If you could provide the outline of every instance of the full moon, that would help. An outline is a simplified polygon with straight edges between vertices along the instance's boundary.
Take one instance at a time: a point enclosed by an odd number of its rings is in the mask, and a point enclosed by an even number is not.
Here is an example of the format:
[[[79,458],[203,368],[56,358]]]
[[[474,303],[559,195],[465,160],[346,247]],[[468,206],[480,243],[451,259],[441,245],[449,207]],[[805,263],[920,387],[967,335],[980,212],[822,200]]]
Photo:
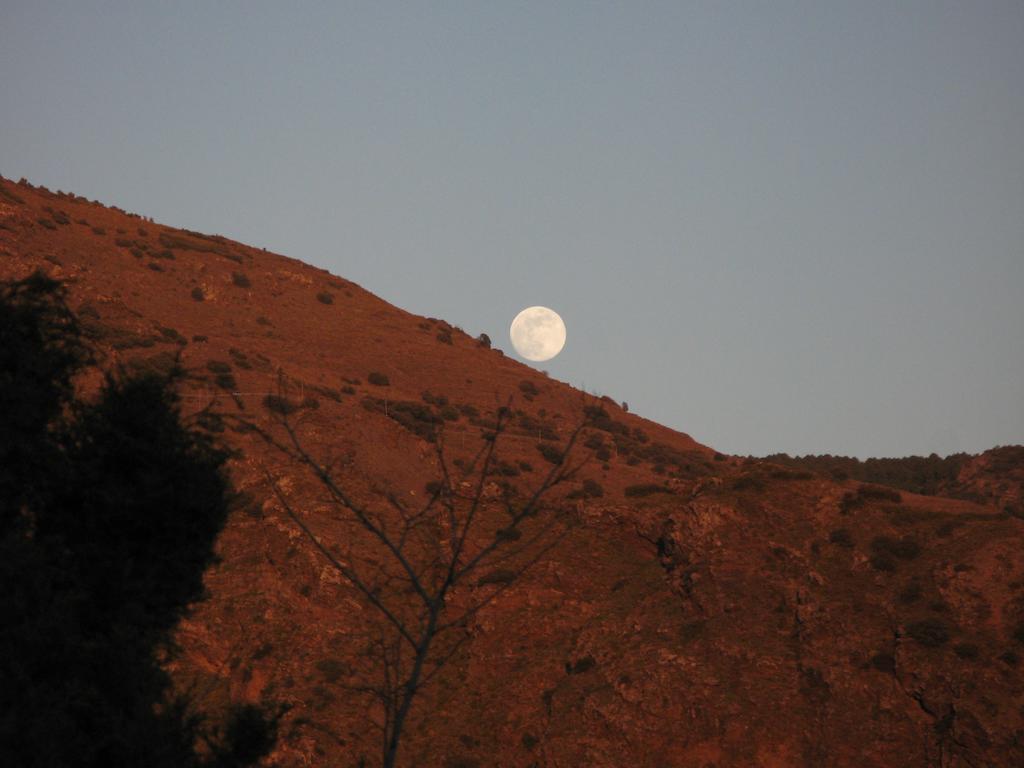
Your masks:
[[[525,359],[536,362],[547,361],[558,355],[564,346],[566,338],[566,327],[561,317],[554,310],[541,306],[533,306],[522,310],[512,322],[510,329],[511,342],[517,353]]]

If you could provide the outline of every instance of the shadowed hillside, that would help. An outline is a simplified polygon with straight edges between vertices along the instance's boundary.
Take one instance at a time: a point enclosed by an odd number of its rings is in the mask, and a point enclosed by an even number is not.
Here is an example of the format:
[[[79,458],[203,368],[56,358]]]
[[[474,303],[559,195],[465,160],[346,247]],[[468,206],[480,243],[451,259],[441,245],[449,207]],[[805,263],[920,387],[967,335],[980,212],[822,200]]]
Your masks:
[[[863,461],[850,457],[826,455],[791,457],[786,454],[775,454],[764,457],[765,461],[810,471],[841,481],[851,479],[862,482],[880,484],[922,495],[939,495],[993,504],[1018,517],[1024,516],[1021,491],[1024,480],[1024,446],[1000,446],[975,457],[965,453],[953,454],[943,458],[933,454],[927,457],[915,456],[900,458],[871,458]]]
[[[179,391],[186,410],[236,451],[229,465],[234,486],[244,492],[218,542],[219,561],[205,575],[209,596],[177,629],[183,655],[170,670],[180,686],[197,691],[212,706],[270,699],[288,705],[273,758],[279,766],[379,764],[384,713],[365,684],[378,673],[368,639],[379,616],[328,558],[356,552],[352,531],[311,473],[260,438],[260,430],[279,435],[285,413],[305,449],[331,466],[352,500],[386,526],[433,492],[449,461],[453,474],[492,440],[501,408],[509,407],[479,511],[483,525],[502,531],[503,500],[521,498],[539,486],[577,425],[586,424],[573,451],[582,468],[544,497],[544,508],[564,524],[564,536],[521,577],[496,590],[500,568],[452,593],[453,605],[495,596],[457,628],[463,640],[414,703],[398,764],[430,766],[900,766],[1023,765],[1024,521],[1020,519],[1020,448],[908,465],[889,475],[826,461],[733,458],[519,364],[444,321],[403,312],[340,276],[217,236],[176,229],[78,198],[4,180],[0,182],[0,279],[21,278],[40,268],[67,283],[71,304],[105,366],[165,371],[178,355],[187,372]],[[96,389],[100,375],[92,370],[77,381],[81,390]],[[312,531],[322,551],[302,533],[295,519]]]

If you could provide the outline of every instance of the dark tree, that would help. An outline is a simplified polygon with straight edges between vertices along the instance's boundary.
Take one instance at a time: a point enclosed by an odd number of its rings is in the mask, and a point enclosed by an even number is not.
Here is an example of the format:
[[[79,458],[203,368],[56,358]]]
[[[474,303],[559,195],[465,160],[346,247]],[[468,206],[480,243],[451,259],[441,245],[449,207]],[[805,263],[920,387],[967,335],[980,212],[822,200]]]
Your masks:
[[[49,429],[72,397],[72,376],[89,358],[81,341],[77,322],[64,303],[64,290],[59,284],[39,272],[25,280],[0,286],[0,529],[7,531],[24,505],[38,502],[31,495],[46,490],[57,448]]]
[[[335,509],[334,521],[347,527],[345,538],[327,543],[310,527],[301,511],[268,471],[267,477],[282,507],[309,542],[369,608],[365,654],[359,665],[367,674],[347,686],[354,695],[368,695],[380,705],[381,764],[386,768],[394,767],[417,697],[462,649],[468,637],[465,630],[475,615],[508,589],[565,538],[575,521],[566,505],[548,502],[553,489],[574,477],[583,463],[570,464],[570,456],[585,423],[577,425],[560,448],[551,446],[551,468],[534,488],[518,490],[507,482],[496,482],[502,463],[497,446],[512,410],[507,406],[498,409],[492,429],[483,434],[481,446],[472,460],[450,467],[438,418],[431,424],[430,439],[435,448],[439,477],[427,485],[428,498],[413,508],[391,492],[378,502],[362,503],[351,493],[351,479],[308,450],[289,414],[270,409],[278,429],[271,432],[244,418],[239,421],[290,458],[294,466],[307,470]]]
[[[235,711],[222,729],[208,729],[186,699],[170,694],[169,679],[157,660],[172,652],[171,631],[190,604],[202,597],[202,572],[213,561],[213,542],[226,521],[229,487],[221,469],[226,457],[206,436],[182,425],[172,376],[109,376],[94,402],[76,400],[72,384],[75,373],[89,358],[59,284],[39,274],[0,288],[0,668],[0,764],[23,766],[214,766],[226,768],[253,764],[271,749],[276,718],[252,707]],[[202,757],[195,749],[206,741]]]

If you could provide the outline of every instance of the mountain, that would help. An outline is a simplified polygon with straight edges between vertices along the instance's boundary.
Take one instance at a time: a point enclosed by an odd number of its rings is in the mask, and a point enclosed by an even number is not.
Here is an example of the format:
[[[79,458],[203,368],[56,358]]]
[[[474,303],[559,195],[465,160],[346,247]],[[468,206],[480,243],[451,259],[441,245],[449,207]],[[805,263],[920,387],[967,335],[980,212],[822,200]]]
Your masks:
[[[405,313],[342,277],[226,238],[173,228],[75,196],[0,179],[0,279],[21,278],[39,268],[67,283],[71,302],[106,367],[167,370],[177,358],[189,373],[180,385],[188,416],[236,451],[230,470],[239,500],[219,543],[220,562],[207,573],[208,597],[180,627],[172,673],[208,709],[232,702],[272,700],[290,705],[273,758],[281,766],[378,764],[384,711],[366,690],[378,674],[374,637],[382,617],[333,564],[363,556],[366,538],[311,473],[261,436],[260,429],[283,440],[281,417],[295,425],[303,448],[330,466],[351,500],[390,530],[444,478],[440,459],[469,472],[475,453],[495,440],[501,452],[479,493],[481,526],[501,532],[504,499],[521,504],[560,460],[559,451],[584,423],[569,458],[583,462],[576,476],[544,494],[544,514],[562,525],[543,557],[516,580],[492,569],[450,595],[454,608],[487,594],[489,602],[454,629],[460,640],[449,661],[414,700],[397,764],[431,766],[1007,766],[1024,764],[1024,532],[1020,491],[1024,448],[1001,448],[959,462],[926,496],[826,468],[728,456],[523,365],[444,321]],[[393,574],[380,564],[380,594],[387,596]],[[100,380],[96,371],[79,382],[86,391]]]

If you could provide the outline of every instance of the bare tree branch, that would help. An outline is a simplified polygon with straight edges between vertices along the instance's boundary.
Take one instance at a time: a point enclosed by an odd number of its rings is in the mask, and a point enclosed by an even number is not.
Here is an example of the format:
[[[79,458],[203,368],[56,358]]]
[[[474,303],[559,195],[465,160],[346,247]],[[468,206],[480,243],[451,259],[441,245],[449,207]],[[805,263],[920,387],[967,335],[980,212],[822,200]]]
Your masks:
[[[331,565],[357,588],[389,621],[395,628],[411,645],[415,647],[416,641],[404,625],[363,581],[352,568],[343,564],[326,548],[298,515],[284,496],[276,482],[267,474],[268,479],[275,494],[288,515]]]
[[[343,576],[382,618],[379,636],[369,644],[365,653],[379,665],[380,683],[347,686],[349,690],[374,697],[382,708],[382,762],[385,768],[393,768],[407,719],[418,692],[431,683],[468,642],[468,633],[453,639],[449,632],[466,626],[481,610],[491,605],[566,537],[571,521],[541,503],[556,487],[574,478],[586,463],[569,461],[585,422],[581,422],[569,436],[558,460],[525,498],[519,498],[504,480],[500,496],[493,495],[490,479],[499,463],[498,444],[511,416],[511,399],[495,413],[494,427],[482,433],[482,443],[468,463],[457,462],[458,476],[450,470],[443,427],[434,432],[438,480],[428,485],[428,495],[421,503],[411,504],[393,492],[381,490],[381,502],[375,506],[357,503],[332,462],[320,462],[304,444],[286,411],[274,417],[284,439],[247,420],[245,426],[295,464],[309,471],[337,513],[334,518],[366,533],[378,549],[357,552],[358,544],[352,543],[347,563],[335,555],[303,520],[268,470],[265,476],[286,513],[334,570]],[[474,574],[484,567],[504,566],[501,583],[469,585]],[[468,600],[451,600],[450,592],[468,585]],[[494,512],[507,518],[495,527]]]

